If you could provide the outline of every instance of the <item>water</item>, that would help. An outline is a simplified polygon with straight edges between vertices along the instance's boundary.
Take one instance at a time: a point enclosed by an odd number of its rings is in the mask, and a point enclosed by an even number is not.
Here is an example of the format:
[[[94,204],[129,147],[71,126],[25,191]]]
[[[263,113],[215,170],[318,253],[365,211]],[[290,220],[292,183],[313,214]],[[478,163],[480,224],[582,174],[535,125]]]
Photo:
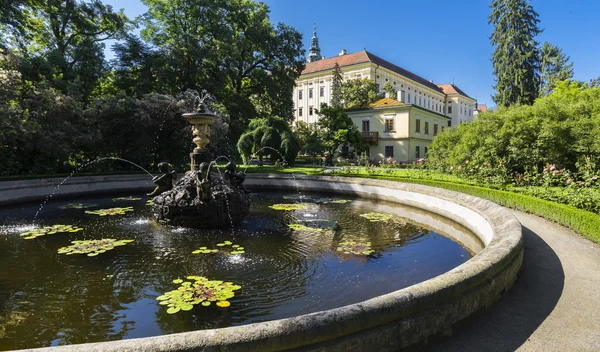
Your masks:
[[[123,216],[101,217],[84,213],[85,209],[62,209],[58,207],[75,201],[50,202],[38,219],[39,225],[72,224],[85,228],[82,232],[48,235],[31,240],[20,239],[18,232],[27,230],[36,205],[0,209],[0,291],[0,350],[4,350],[144,337],[201,329],[228,327],[289,317],[352,304],[426,280],[452,269],[472,257],[473,253],[445,235],[472,237],[467,230],[442,218],[406,207],[357,199],[345,204],[316,204],[321,195],[303,194],[302,200],[308,209],[289,212],[271,210],[268,206],[277,203],[297,203],[298,194],[268,193],[260,195],[252,194],[252,206],[250,216],[234,229],[208,231],[163,226],[150,221],[150,207],[145,205],[146,198],[136,201],[112,201],[115,196],[78,199],[75,203],[97,203],[92,209],[133,206],[134,211]],[[213,279],[229,281],[242,286],[227,308],[197,306],[193,310],[169,315],[155,298],[177,287],[171,280],[198,274]],[[135,239],[132,243],[94,257],[58,254],[56,250],[74,240],[100,238]],[[291,231],[287,224],[314,219],[337,221],[338,229],[320,232]],[[217,248],[216,244],[226,240],[245,247],[245,253],[240,255],[210,254],[191,255],[192,251],[202,246]],[[369,255],[344,255],[336,251],[339,244],[347,240],[370,241],[375,252]],[[371,210],[395,214],[390,223],[375,223],[358,216]],[[438,230],[410,219],[433,224]],[[144,197],[136,194],[124,195]]]

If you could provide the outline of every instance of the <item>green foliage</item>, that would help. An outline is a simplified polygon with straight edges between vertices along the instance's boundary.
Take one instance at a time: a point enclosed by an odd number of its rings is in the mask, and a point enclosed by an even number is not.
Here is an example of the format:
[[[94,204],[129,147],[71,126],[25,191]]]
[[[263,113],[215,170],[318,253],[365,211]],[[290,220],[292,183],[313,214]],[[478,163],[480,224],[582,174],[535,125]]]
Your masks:
[[[336,60],[332,74],[332,94],[330,102],[332,107],[337,108],[343,107],[344,100],[343,93],[343,77],[342,72],[339,65]]]
[[[570,58],[563,53],[562,49],[547,42],[544,42],[540,52],[541,57],[540,76],[541,74],[540,91],[540,96],[546,95],[552,92],[555,86],[558,81],[571,80],[573,76],[573,63],[568,63]]]
[[[326,155],[326,161],[328,165],[332,165],[336,151],[342,146],[347,146],[351,147],[358,152],[362,151],[363,145],[362,136],[357,127],[346,113],[342,107],[329,107],[323,104],[319,112],[320,117],[317,123],[320,130],[320,136]]]
[[[390,214],[374,212],[369,212],[371,213],[360,214],[360,216],[367,219],[371,222],[386,222],[390,220],[393,216]]]
[[[302,121],[297,121],[295,127],[294,132],[298,140],[301,147],[300,151],[302,154],[309,155],[313,156],[320,155],[324,152],[324,147],[320,135],[319,126],[316,124],[308,124]]]
[[[544,167],[554,163],[559,170],[565,168],[573,173],[577,168],[576,163],[590,156],[593,162],[598,163],[600,156],[600,142],[597,136],[600,131],[600,88],[592,88],[573,82],[558,82],[553,93],[537,100],[533,106],[516,106],[482,114],[470,124],[464,124],[438,135],[429,149],[429,164],[439,170],[458,172],[460,166],[463,171],[468,163],[472,169],[477,166],[494,167],[498,175],[503,174],[510,179],[515,173],[536,172],[541,173]]]
[[[273,161],[279,159],[281,156],[285,158],[289,164],[293,163],[300,149],[300,145],[296,136],[291,130],[288,122],[282,118],[277,116],[270,116],[262,118],[257,118],[251,121],[246,132],[240,138],[237,145],[240,153],[247,163],[253,155],[257,157],[262,164],[264,156],[268,156]],[[275,152],[276,149],[279,153]]]
[[[40,228],[36,228],[32,229],[18,235],[26,239],[33,239],[42,236],[50,234],[62,233],[66,232],[70,232],[72,233],[81,231],[84,228],[79,228],[73,225],[62,225],[58,224],[56,225],[48,226]]]
[[[216,302],[216,305],[224,308],[230,306],[230,302],[226,300],[235,297],[234,291],[238,290],[242,287],[231,282],[226,282],[215,280],[208,280],[207,278],[199,276],[188,276],[186,281],[179,279],[174,280],[172,283],[181,284],[178,289],[168,292],[163,295],[156,298],[163,305],[167,305],[168,308],[167,313],[172,314],[182,311],[188,311],[192,309],[194,305],[201,304],[204,306],[210,306],[212,302]]]
[[[495,89],[497,93],[493,98],[498,106],[510,106],[514,104],[532,104],[536,98],[539,91],[539,78],[537,72],[539,68],[539,56],[535,38],[541,31],[538,27],[539,20],[538,15],[527,0],[493,0],[491,4],[492,12],[489,18],[489,23],[495,27],[491,37],[491,43],[495,48],[492,59],[496,81]]]
[[[135,240],[124,239],[126,240],[119,240],[108,238],[107,239],[95,240],[84,240],[72,241],[72,246],[62,247],[57,250],[59,254],[73,255],[74,254],[87,254],[87,256],[97,256],[97,255],[113,249],[118,246],[123,246]]]
[[[291,211],[307,209],[307,206],[303,204],[274,204],[268,207],[275,210],[289,211]]]
[[[388,93],[390,99],[397,99],[397,90],[391,85],[389,81],[383,85],[382,90],[383,93]]]
[[[294,83],[304,66],[304,61],[301,36],[295,29],[282,23],[275,26],[270,22],[268,7],[264,3],[244,0],[187,1],[145,0],[148,11],[144,18],[143,38],[159,50],[165,61],[161,66],[164,82],[160,84],[173,94],[184,89],[206,89],[216,95],[217,99],[224,104],[231,118],[232,139],[237,140],[244,130],[249,120],[262,114],[275,115],[291,120],[293,108],[292,93]]]
[[[86,211],[84,212],[87,214],[92,214],[102,216],[104,216],[125,215],[127,211],[128,212],[132,212],[133,211],[133,207],[118,207],[114,208],[111,208],[95,210],[91,211],[92,210]]]
[[[345,108],[349,109],[354,108],[364,107],[377,100],[382,98],[383,95],[377,92],[377,84],[372,79],[364,78],[359,78],[355,79],[351,79],[343,82],[342,87],[342,95]]]

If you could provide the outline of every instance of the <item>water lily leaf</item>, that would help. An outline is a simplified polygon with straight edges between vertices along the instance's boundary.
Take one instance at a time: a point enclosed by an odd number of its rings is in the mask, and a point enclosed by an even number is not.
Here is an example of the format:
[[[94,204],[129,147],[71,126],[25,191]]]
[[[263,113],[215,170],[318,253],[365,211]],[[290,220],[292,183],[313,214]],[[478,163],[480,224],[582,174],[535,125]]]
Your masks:
[[[123,215],[127,212],[129,212],[133,211],[133,207],[124,207],[122,208],[111,208],[95,210],[91,211],[87,210],[84,212],[88,214],[93,214],[101,216],[106,216]]]
[[[368,255],[374,252],[371,248],[371,243],[367,241],[363,242],[349,241],[345,241],[340,243],[336,250],[337,251],[346,254],[364,255]]]
[[[209,306],[212,304],[208,301],[205,301],[201,303],[203,306]]]
[[[288,224],[288,227],[295,231],[309,231],[322,232],[323,230],[324,229],[318,228],[313,228],[300,224]]]
[[[87,254],[89,257],[104,253],[107,251],[114,249],[115,246],[122,246],[128,243],[133,242],[133,240],[121,240],[119,241],[115,239],[107,238],[106,239],[96,240],[85,240],[71,241],[72,245],[67,247],[62,247],[58,249],[58,253],[63,254],[69,255],[76,254]]]
[[[307,209],[307,206],[303,204],[275,204],[268,207],[275,210],[286,211],[291,211],[298,210]]]
[[[222,242],[226,245],[232,245],[232,242],[227,240],[227,241]]]
[[[172,307],[168,309],[167,308],[167,313],[170,314],[174,314],[180,311],[180,308],[178,307]]]
[[[192,251],[192,254],[199,254],[203,251],[199,250],[196,250]]]
[[[32,229],[26,232],[20,234],[18,235],[27,239],[32,239],[37,237],[59,233],[78,232],[84,229],[76,227],[73,225],[67,225],[58,224],[50,226],[44,226],[46,227]]]
[[[372,222],[386,222],[390,220],[393,216],[394,215],[384,213],[370,212],[371,213],[361,214],[360,216],[365,218]]]
[[[158,297],[157,296],[156,300],[165,300],[169,298],[167,295],[162,295]]]
[[[229,307],[230,306],[230,302],[223,300],[222,301],[218,301],[216,304],[217,306],[225,308],[225,307]]]
[[[176,279],[172,281],[174,282],[172,283],[178,284],[183,282],[183,280],[181,279]]]
[[[219,243],[216,245],[220,247],[225,246],[225,243]]]

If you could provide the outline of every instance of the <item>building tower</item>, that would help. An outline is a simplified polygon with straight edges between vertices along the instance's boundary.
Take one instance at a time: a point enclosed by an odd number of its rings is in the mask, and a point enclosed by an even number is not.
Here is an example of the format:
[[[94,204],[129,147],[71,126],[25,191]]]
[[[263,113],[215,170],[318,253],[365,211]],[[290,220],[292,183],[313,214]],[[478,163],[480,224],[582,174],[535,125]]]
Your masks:
[[[313,35],[311,41],[311,45],[309,50],[309,54],[307,58],[307,62],[314,62],[322,59],[316,31],[316,25],[315,23],[314,28]]]

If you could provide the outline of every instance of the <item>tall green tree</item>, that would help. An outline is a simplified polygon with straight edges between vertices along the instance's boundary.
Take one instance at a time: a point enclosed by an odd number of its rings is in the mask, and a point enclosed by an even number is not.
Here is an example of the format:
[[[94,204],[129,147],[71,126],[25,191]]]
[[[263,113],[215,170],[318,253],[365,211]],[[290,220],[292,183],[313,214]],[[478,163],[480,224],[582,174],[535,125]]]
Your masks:
[[[64,93],[87,98],[104,71],[103,40],[119,38],[129,21],[123,12],[114,12],[110,5],[105,5],[97,0],[92,0],[87,2],[72,0],[29,1],[30,6],[22,8],[28,17],[27,32],[14,32],[12,45],[22,57],[20,70],[26,80],[38,81],[42,76]]]
[[[338,63],[336,61],[332,74],[332,94],[330,102],[332,107],[339,107],[343,106],[343,92],[342,94],[343,77],[342,72]]]
[[[116,43],[111,47],[116,57],[110,62],[114,72],[114,83],[117,88],[129,95],[135,94],[139,96],[157,91],[162,91],[160,84],[164,80],[160,75],[162,72],[161,68],[164,62],[164,56],[158,51],[153,49],[137,36],[132,35],[128,35],[120,42]]]
[[[534,39],[541,31],[538,26],[539,20],[537,14],[527,0],[493,0],[491,4],[492,11],[488,22],[494,26],[494,30],[491,36],[491,43],[495,48],[492,58],[492,62],[496,79],[495,89],[497,93],[492,97],[498,106],[509,106],[513,104],[532,104],[538,95],[540,82],[538,73],[539,67],[538,43]]]
[[[547,42],[543,43],[540,54],[541,58],[540,74],[541,78],[540,87],[540,95],[546,95],[552,92],[557,82],[572,79],[573,75],[573,62],[569,63],[570,58],[562,50],[562,49]]]
[[[599,77],[592,79],[589,80],[588,86],[592,88],[595,87],[600,87],[600,75]]]
[[[363,107],[383,97],[383,95],[377,91],[377,84],[373,80],[366,78],[358,78],[345,81],[342,86],[342,94],[345,108],[352,108]]]
[[[346,113],[343,107],[326,106],[324,103],[319,112],[320,117],[317,123],[320,131],[322,144],[326,154],[326,164],[332,165],[334,156],[340,147],[346,146],[351,147],[356,151],[362,151],[363,145],[362,137],[357,127]]]
[[[142,36],[160,50],[168,59],[164,66],[169,81],[167,85],[173,95],[187,89],[206,89],[212,93],[225,105],[231,119],[232,138],[237,139],[249,121],[259,115],[256,106],[261,104],[261,110],[290,120],[293,115],[292,89],[295,81],[304,67],[304,61],[301,34],[293,28],[281,23],[274,26],[269,20],[269,9],[264,3],[245,0],[142,0],[148,7]]]

